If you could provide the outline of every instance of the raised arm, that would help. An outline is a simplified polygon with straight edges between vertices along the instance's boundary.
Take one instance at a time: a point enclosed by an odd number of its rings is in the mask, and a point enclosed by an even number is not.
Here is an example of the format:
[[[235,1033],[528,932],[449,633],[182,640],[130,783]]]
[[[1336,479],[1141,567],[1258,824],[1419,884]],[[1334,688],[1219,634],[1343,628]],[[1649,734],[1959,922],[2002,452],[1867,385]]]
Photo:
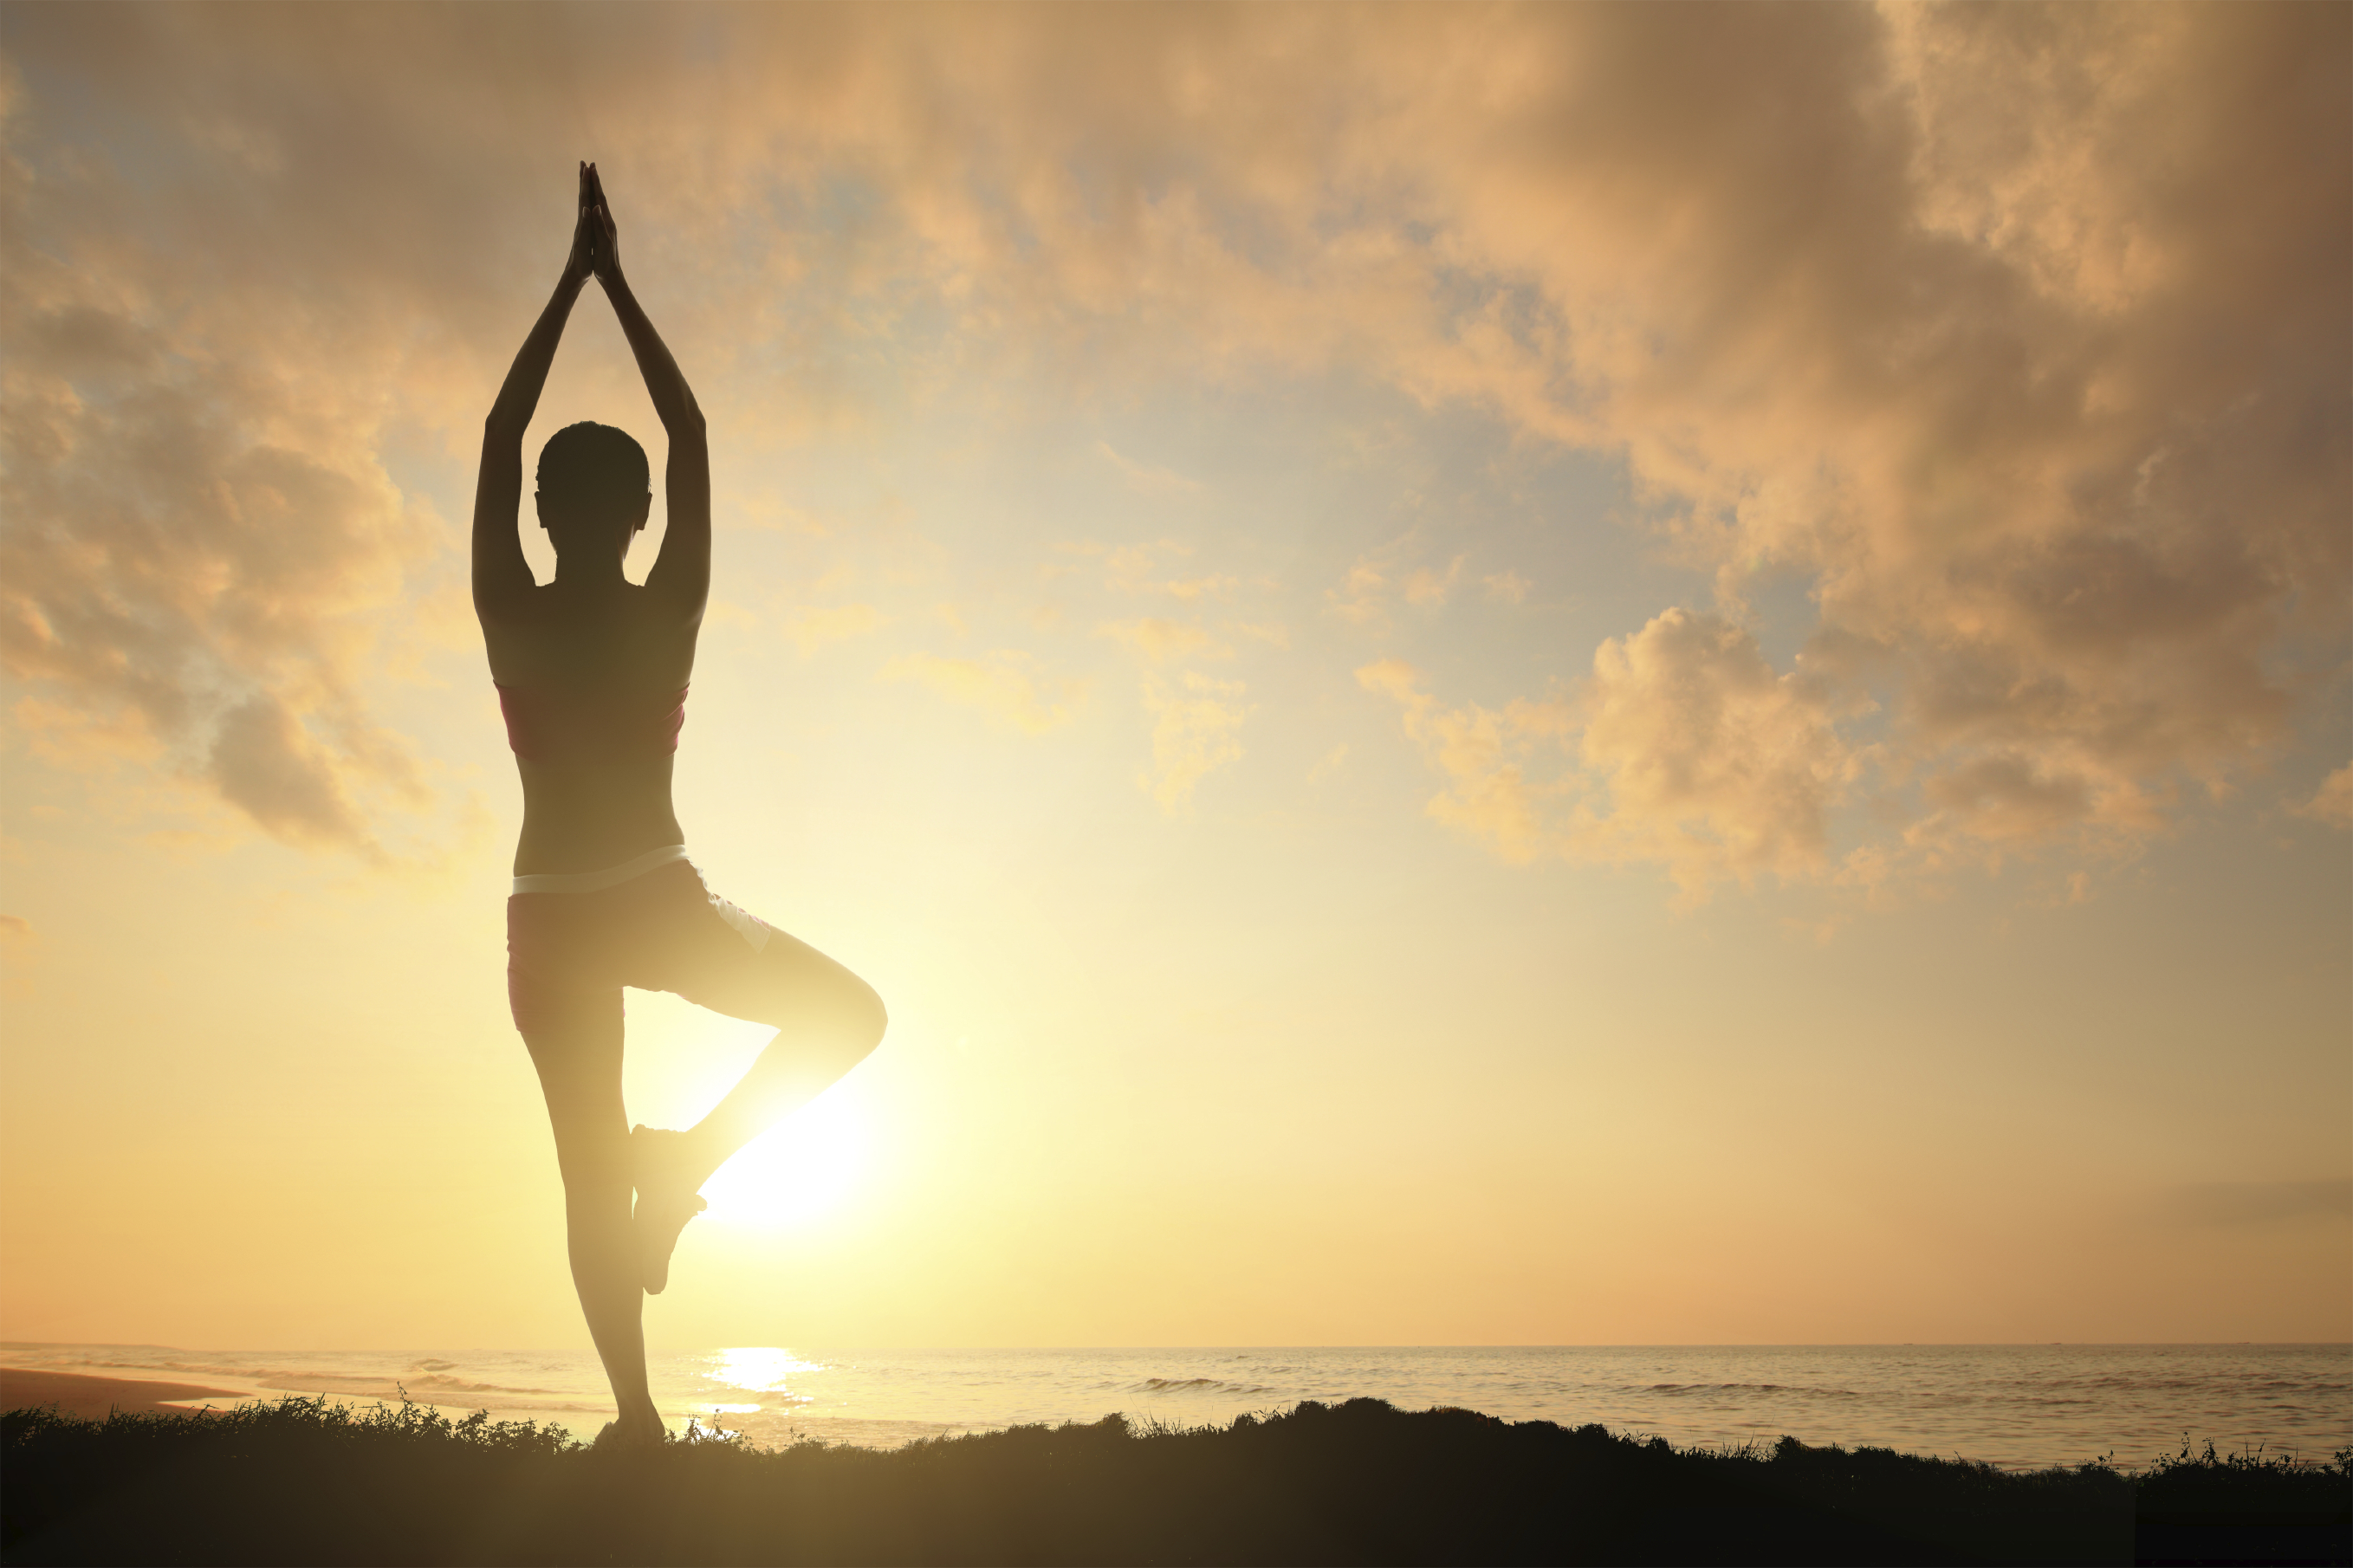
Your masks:
[[[592,271],[595,230],[588,217],[590,178],[585,163],[580,174],[580,204],[572,248],[556,289],[518,353],[485,423],[472,528],[472,586],[478,616],[491,616],[535,584],[521,545],[519,516],[522,488],[522,438],[534,413],[570,311]]]
[[[670,442],[665,483],[668,523],[661,550],[646,580],[646,588],[670,601],[685,619],[699,619],[707,600],[711,560],[710,471],[704,417],[675,361],[631,291],[618,260],[616,227],[593,163],[586,174],[594,237],[594,270],[610,300]]]

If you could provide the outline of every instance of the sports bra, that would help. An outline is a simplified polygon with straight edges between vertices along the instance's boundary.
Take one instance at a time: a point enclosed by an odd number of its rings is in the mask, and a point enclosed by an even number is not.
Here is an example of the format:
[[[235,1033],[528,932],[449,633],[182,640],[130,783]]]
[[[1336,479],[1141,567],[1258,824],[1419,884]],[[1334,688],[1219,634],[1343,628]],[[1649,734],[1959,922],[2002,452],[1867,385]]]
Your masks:
[[[683,721],[687,687],[670,694],[638,695],[612,700],[600,692],[583,696],[510,687],[495,682],[512,752],[521,759],[533,762],[617,761],[674,753]]]

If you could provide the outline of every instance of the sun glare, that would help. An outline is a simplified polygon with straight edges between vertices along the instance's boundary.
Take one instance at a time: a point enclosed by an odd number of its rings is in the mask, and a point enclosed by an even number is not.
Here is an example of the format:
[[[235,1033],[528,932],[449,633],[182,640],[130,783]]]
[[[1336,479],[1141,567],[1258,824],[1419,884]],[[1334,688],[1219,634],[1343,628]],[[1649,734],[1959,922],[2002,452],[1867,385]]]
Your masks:
[[[797,1358],[787,1348],[751,1346],[719,1350],[705,1377],[720,1388],[731,1391],[762,1394],[785,1394],[792,1376],[822,1371],[822,1365]],[[761,1408],[757,1405],[713,1405],[716,1411],[740,1413]]]
[[[869,1164],[870,1134],[863,1110],[854,1096],[839,1089],[805,1107],[738,1153],[702,1189],[712,1216],[730,1223],[767,1227],[786,1227],[806,1223],[832,1212],[860,1182]]]

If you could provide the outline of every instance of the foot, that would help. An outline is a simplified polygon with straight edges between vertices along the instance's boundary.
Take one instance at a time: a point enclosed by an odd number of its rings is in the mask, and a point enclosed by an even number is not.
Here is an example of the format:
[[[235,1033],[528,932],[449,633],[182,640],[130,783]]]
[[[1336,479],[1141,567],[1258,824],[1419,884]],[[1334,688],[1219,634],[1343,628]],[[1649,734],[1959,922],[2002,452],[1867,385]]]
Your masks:
[[[647,1449],[659,1447],[668,1441],[668,1434],[658,1417],[637,1421],[625,1416],[605,1425],[593,1443],[593,1448],[602,1451]]]
[[[631,1133],[631,1160],[636,1195],[632,1229],[642,1289],[649,1294],[659,1294],[666,1287],[670,1260],[684,1225],[708,1205],[694,1189],[699,1184],[687,1157],[684,1133],[654,1130],[639,1125]]]

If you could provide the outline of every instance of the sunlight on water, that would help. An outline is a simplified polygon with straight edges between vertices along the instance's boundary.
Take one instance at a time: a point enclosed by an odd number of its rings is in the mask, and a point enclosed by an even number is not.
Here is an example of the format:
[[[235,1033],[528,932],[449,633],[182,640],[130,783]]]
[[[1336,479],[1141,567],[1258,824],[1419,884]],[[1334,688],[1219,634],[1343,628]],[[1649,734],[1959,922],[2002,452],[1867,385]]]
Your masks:
[[[705,1377],[711,1382],[731,1390],[757,1393],[786,1393],[789,1378],[823,1371],[821,1363],[799,1360],[788,1350],[773,1347],[736,1347],[718,1351]],[[755,1410],[761,1406],[720,1405],[712,1408],[725,1412]]]

